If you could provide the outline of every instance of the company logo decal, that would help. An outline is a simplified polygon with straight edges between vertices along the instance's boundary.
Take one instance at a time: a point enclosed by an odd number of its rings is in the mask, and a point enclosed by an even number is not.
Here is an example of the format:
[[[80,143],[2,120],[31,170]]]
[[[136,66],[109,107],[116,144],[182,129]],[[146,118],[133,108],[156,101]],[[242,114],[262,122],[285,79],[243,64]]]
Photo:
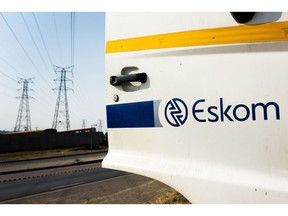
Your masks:
[[[189,105],[189,114],[187,107],[186,103],[182,100],[178,98],[174,98],[167,103],[165,109],[165,116],[166,120],[171,126],[176,127],[183,125],[186,121],[189,115],[189,119],[194,122],[206,123],[208,122],[212,123],[223,122],[238,122],[253,121],[262,120],[267,121],[270,119],[280,120],[280,107],[278,103],[272,101],[266,102],[259,102],[248,104],[238,103],[240,104],[230,104],[224,101],[224,98],[219,98],[218,103],[212,105],[209,103],[207,103],[205,99],[200,99],[192,102],[192,107],[190,102]]]
[[[171,126],[178,127],[182,125],[186,122],[188,115],[188,110],[186,105],[184,101],[178,98],[173,98],[173,99],[169,101],[166,105],[165,110],[165,117],[167,121]]]
[[[163,127],[160,118],[164,114],[166,120],[171,127],[179,127],[183,125],[199,123],[203,124],[228,123],[237,123],[249,121],[251,122],[256,121],[267,121],[280,120],[281,107],[276,101],[260,101],[249,103],[232,103],[227,99],[220,97],[219,99],[211,101],[203,98],[190,100],[185,102],[179,98],[174,98],[168,101],[165,106],[165,110],[160,106],[161,100],[146,101],[130,103],[107,105],[107,122],[108,128],[142,128]]]

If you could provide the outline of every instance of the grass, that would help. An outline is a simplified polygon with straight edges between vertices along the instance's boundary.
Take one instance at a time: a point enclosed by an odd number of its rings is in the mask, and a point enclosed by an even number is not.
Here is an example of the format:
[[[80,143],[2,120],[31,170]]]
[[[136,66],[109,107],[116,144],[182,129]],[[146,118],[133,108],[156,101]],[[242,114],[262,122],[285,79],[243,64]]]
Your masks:
[[[146,203],[148,204],[191,204],[183,195],[173,189],[171,189],[165,194],[159,197],[155,200],[151,202]]]

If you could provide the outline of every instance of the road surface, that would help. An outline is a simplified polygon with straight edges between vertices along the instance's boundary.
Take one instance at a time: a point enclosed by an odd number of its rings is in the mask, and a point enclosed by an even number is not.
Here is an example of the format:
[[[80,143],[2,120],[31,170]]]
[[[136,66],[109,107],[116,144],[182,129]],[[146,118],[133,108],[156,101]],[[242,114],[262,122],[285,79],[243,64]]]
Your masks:
[[[65,167],[61,168],[61,172],[57,169],[48,169],[36,171],[34,176],[33,172],[29,172],[30,178],[24,178],[23,175],[24,173],[17,173],[17,175],[21,175],[22,177],[13,181],[0,182],[0,203],[4,203],[10,200],[31,195],[72,187],[77,185],[81,185],[93,182],[95,182],[123,175],[127,175],[127,173],[109,169],[99,168],[99,163],[93,165],[96,167],[91,169],[91,164],[83,165],[74,167],[74,170],[69,167]],[[46,173],[55,173],[50,175]],[[57,170],[57,172],[54,171]]]

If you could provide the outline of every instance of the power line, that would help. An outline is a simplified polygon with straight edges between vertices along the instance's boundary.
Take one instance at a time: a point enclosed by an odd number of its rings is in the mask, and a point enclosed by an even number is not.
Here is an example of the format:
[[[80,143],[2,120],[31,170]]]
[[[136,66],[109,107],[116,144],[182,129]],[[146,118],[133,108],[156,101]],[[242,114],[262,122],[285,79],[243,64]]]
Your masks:
[[[41,59],[47,70],[51,76],[52,78],[53,76],[46,63],[40,51],[39,47],[38,47],[36,42],[30,29],[26,21],[22,12],[20,13],[22,18],[29,33],[30,37],[31,37],[34,44]]]
[[[8,22],[5,18],[3,14],[1,12],[0,14],[8,27],[11,32],[18,43],[31,63],[34,67],[43,80],[45,81],[47,85],[51,88],[51,87],[47,81],[42,75],[36,66],[27,52],[14,32],[12,28],[10,26]],[[41,89],[43,88],[37,87],[45,94],[46,94],[44,90]],[[3,61],[7,64],[16,70],[16,69],[5,61]],[[17,72],[19,73],[18,70]]]
[[[1,92],[0,93],[0,94],[10,98],[14,98],[14,97],[5,93]]]
[[[0,85],[14,92],[15,90],[5,84],[1,83],[0,84]]]
[[[16,40],[24,52],[25,54],[34,66],[36,67],[32,61],[32,60],[23,46],[14,32],[7,21],[1,11],[0,13],[3,19],[13,35]]]
[[[51,107],[51,104],[55,103],[53,102],[51,97],[49,97],[49,102],[47,98],[48,97],[42,97],[36,90],[35,92],[40,98],[41,96],[41,100],[39,100],[35,99],[35,101],[46,107]],[[69,114],[70,112],[75,116],[77,116],[77,118],[82,119],[84,118],[82,117],[80,117],[77,112],[74,111],[74,109],[69,109]],[[49,106],[46,105],[49,104]],[[35,85],[36,87],[36,84]]]
[[[14,32],[7,21],[1,11],[0,14],[5,22],[7,26],[20,46],[25,54],[26,56],[34,67],[39,74],[42,78],[47,84],[50,88],[50,86],[47,82],[47,81],[42,75],[36,66],[27,52],[23,46]]]
[[[50,113],[47,109],[39,108],[39,104],[47,106],[47,104],[43,104],[42,101],[41,99],[41,101],[36,99],[34,99],[35,103],[35,106],[32,108],[37,110],[37,112],[34,109],[34,112],[33,112],[36,117],[36,113],[40,113],[42,114],[39,116],[43,117],[41,116],[50,116],[51,112]],[[41,122],[47,124],[45,125],[50,125],[50,123],[48,122],[41,121]],[[37,102],[38,104],[38,105],[36,104]],[[51,107],[50,105],[49,107]]]
[[[12,33],[15,38],[19,44],[26,55],[27,57],[29,56],[34,57],[34,52],[29,52],[35,50],[36,58],[37,59],[33,58],[28,59],[33,62],[34,60],[35,65],[34,67],[38,66],[44,76],[44,77],[48,77],[46,72],[44,74],[45,70],[43,66],[44,71],[42,71],[42,61],[49,72],[50,73],[53,71],[48,69],[53,66],[52,61],[50,57],[49,52],[50,50],[51,56],[54,60],[54,56],[52,50],[50,46],[51,32],[47,36],[44,31],[45,27],[42,22],[41,15],[34,13],[33,12],[34,21],[32,17],[29,16],[33,13],[27,14],[25,13],[20,13],[23,20],[23,21],[21,19],[18,13],[20,24],[22,24],[25,35],[29,41],[31,45],[28,47],[29,43],[24,43],[24,41],[21,34],[16,31],[19,29],[14,28],[14,34]],[[60,58],[65,58],[61,60],[64,61],[68,61],[68,64],[71,60],[71,66],[74,66],[75,56],[75,49],[79,48],[75,46],[75,38],[78,39],[78,32],[76,32],[76,29],[78,30],[78,26],[75,28],[75,23],[78,25],[78,14],[77,17],[77,24],[76,21],[76,16],[74,12],[70,12],[67,18],[67,13],[65,16],[65,24],[66,26],[65,31],[65,35],[66,39],[61,40],[62,38],[62,30],[59,20],[60,22],[60,17],[58,17],[57,13],[53,14],[54,18],[54,24],[55,26],[58,43]],[[80,93],[82,92],[78,92],[76,87],[76,94],[77,92],[79,93],[72,97],[73,102],[76,106],[70,107],[69,113],[70,111],[72,115],[72,117],[82,119],[87,118],[86,112],[93,113],[95,113],[95,110],[87,105],[91,102],[89,102],[89,97],[85,96],[86,92]],[[40,99],[38,100],[42,104],[49,108],[47,109],[40,109],[44,111],[50,112],[49,107],[54,108],[51,104],[50,101],[54,101],[53,100],[53,98],[49,96],[52,95],[52,92],[46,92],[46,83],[45,86],[44,86],[40,84],[33,86],[33,87],[38,95],[42,95],[40,97],[36,95],[35,96]],[[2,68],[3,72],[0,71],[0,77],[3,75],[6,81],[6,77],[9,79],[18,82],[14,79],[14,73],[17,76],[14,71],[10,72],[12,70],[3,64]],[[2,18],[4,14],[6,19],[7,19],[6,24],[8,23],[9,20],[9,24],[13,27],[14,27],[13,23],[8,18],[10,18],[9,16],[4,13],[3,12]],[[17,64],[15,69],[14,67],[4,60],[3,62],[4,62],[12,68],[18,73],[20,72],[16,70],[16,68],[20,68]],[[22,70],[24,71],[24,74],[28,73],[33,74],[34,71],[30,72],[22,67],[20,71],[23,73]],[[52,24],[51,27],[53,28],[53,19],[52,16],[49,16],[49,24]],[[56,39],[56,37],[54,41],[55,48],[57,48]],[[66,42],[64,47],[62,43],[61,45],[61,41]],[[53,40],[55,36],[55,32],[53,35],[53,29],[52,28]],[[83,87],[76,84],[76,86],[81,87],[81,88],[78,88],[79,90]],[[37,49],[39,55],[38,57],[35,48]],[[23,24],[24,21],[25,27],[26,25],[27,30],[25,30],[25,28]],[[31,39],[29,39],[28,32],[29,32]],[[14,63],[18,64],[21,62],[19,61]],[[50,82],[51,84],[50,80],[46,79],[44,80]],[[32,24],[29,22],[31,17]],[[21,41],[23,46],[20,45],[20,39]],[[41,91],[38,90],[38,88],[42,88]],[[67,87],[67,91],[72,89],[68,88]],[[80,120],[77,124],[82,125],[78,124],[82,122]],[[58,80],[59,81],[61,82],[60,78],[60,76]],[[20,77],[26,77],[22,75],[21,75]],[[68,87],[70,87],[75,89],[74,87],[70,86]],[[54,102],[53,102],[55,107],[55,100]],[[46,115],[41,113],[40,115]],[[55,57],[59,56],[56,52],[57,55]],[[69,100],[71,100],[70,97],[69,95]],[[74,120],[70,121],[73,123]],[[75,31],[77,35],[75,36]],[[33,41],[34,45],[31,44],[32,43]],[[25,47],[27,52],[25,52]],[[37,28],[36,30],[36,26],[37,24]],[[32,49],[30,50],[30,46]],[[3,88],[3,92],[5,91]],[[58,95],[59,97],[59,93],[58,91]],[[81,110],[85,110],[85,112],[83,111]],[[11,27],[10,32],[12,29]],[[61,68],[62,70],[62,67],[58,67]],[[8,75],[10,78],[7,77]],[[78,45],[77,42],[76,45]],[[75,67],[72,68],[75,69]],[[7,67],[8,71],[6,69]],[[72,69],[71,72],[73,72]],[[67,81],[69,81],[68,78]],[[57,90],[59,90],[58,87]],[[65,101],[64,98],[63,101]],[[35,24],[34,22],[35,19]],[[45,51],[44,49],[45,46]],[[68,49],[70,48],[71,50]],[[76,60],[77,62],[77,57]],[[29,66],[28,64],[27,67]],[[39,73],[38,69],[37,70]],[[51,66],[50,65],[51,62]]]
[[[53,102],[51,97],[42,97],[44,96],[40,94],[36,91],[35,93],[39,95],[41,97],[41,101],[45,101],[44,100],[48,103],[51,104],[55,103]],[[48,94],[42,90],[36,83],[35,86],[35,87],[39,88],[42,92],[44,94]],[[47,107],[47,104],[46,105]]]
[[[89,106],[84,107],[85,104],[89,104],[89,102],[87,101],[89,101],[85,95],[85,93],[78,91],[81,90],[78,88],[78,84],[77,87],[75,84],[75,89],[74,87],[76,93],[75,94],[75,100],[77,100],[80,102],[76,104],[80,104],[81,107],[87,111],[85,112],[90,111],[88,112],[93,113],[94,110],[91,110],[91,107]],[[80,92],[80,94],[77,94],[77,91],[78,93]]]
[[[0,73],[11,80],[16,82],[18,81],[14,79],[6,74],[2,71],[0,69]]]
[[[79,101],[76,101],[74,97],[69,97],[71,98],[70,99],[72,98],[72,100],[70,100],[70,103],[72,104],[72,108],[68,111],[70,111],[74,114],[72,115],[79,119],[83,119],[83,115],[82,117],[78,114],[81,113],[81,111],[86,110],[83,104],[80,103],[81,108],[78,106],[76,105],[79,105]]]
[[[59,35],[57,25],[55,13],[53,13],[54,20],[54,24],[55,26],[57,39],[59,51],[62,64],[63,64],[63,60],[62,51],[61,49]]]
[[[70,18],[71,24],[71,65],[74,66],[74,53],[75,45],[74,47],[75,43],[75,13],[71,12]]]
[[[37,19],[33,11],[32,15],[33,14],[34,19],[37,26],[37,28],[39,32],[41,39],[44,45],[44,47],[46,51],[47,55],[51,65],[53,65],[52,61],[50,56],[45,42],[40,29]]]
[[[18,71],[14,66],[9,63],[4,59],[1,57],[0,58],[1,62],[2,61],[16,72],[20,75],[23,76],[23,74]],[[6,51],[8,52],[7,49]]]

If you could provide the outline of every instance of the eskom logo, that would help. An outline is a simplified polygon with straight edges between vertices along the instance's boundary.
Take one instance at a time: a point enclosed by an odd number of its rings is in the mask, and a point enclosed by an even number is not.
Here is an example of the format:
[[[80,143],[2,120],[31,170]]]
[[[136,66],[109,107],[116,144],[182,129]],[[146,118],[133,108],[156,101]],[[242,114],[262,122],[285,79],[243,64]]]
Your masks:
[[[169,101],[166,105],[165,110],[165,117],[167,121],[171,126],[178,127],[182,125],[186,122],[188,115],[188,110],[186,105],[183,100],[182,100],[178,98],[173,98],[173,99]]]
[[[255,121],[262,120],[266,121],[274,119],[276,120],[280,120],[280,107],[278,103],[271,101],[263,103],[264,102],[259,102],[248,104],[238,103],[240,104],[231,104],[224,102],[224,98],[220,97],[218,103],[212,105],[209,103],[207,103],[205,99],[200,99],[195,101],[192,105],[190,114],[184,101],[178,98],[174,98],[167,103],[165,109],[165,117],[167,121],[171,126],[178,127],[184,124],[189,116],[193,122],[209,123],[232,122],[236,122]]]

